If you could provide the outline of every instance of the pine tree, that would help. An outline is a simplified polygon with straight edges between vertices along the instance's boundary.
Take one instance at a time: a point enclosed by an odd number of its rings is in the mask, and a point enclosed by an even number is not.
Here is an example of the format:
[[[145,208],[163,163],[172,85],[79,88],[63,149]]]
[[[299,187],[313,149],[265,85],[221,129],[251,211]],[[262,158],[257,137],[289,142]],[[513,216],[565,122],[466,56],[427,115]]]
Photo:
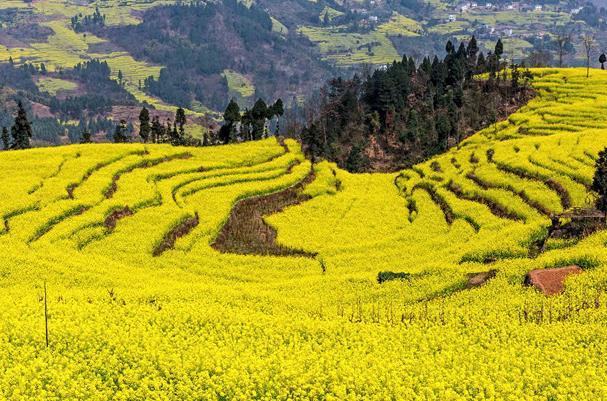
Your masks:
[[[187,119],[183,108],[179,107],[176,112],[175,121],[175,125],[179,127],[179,144],[183,144],[185,140],[185,124],[187,123]]]
[[[346,161],[346,170],[353,172],[363,172],[367,164],[366,158],[363,152],[364,147],[358,144],[353,146],[350,152]]]
[[[478,57],[476,64],[476,73],[482,73],[486,72],[486,60],[483,52],[481,52]]]
[[[124,82],[123,80],[124,78],[123,74],[121,70],[119,70],[117,76],[119,85],[122,86],[123,86]]]
[[[262,99],[258,99],[251,110],[252,124],[252,140],[258,140],[264,137],[267,117],[268,115],[268,108],[266,103]]]
[[[503,42],[502,44],[501,38],[496,42],[494,53],[497,58],[498,62],[500,60],[502,55],[503,55],[504,51]]]
[[[469,42],[466,51],[467,49],[467,57],[476,61],[478,50],[479,52],[477,41],[474,35],[473,35]]]
[[[13,127],[11,128],[11,132],[13,139],[13,144],[14,148],[19,149],[25,149],[30,148],[30,140],[32,137],[32,130],[31,125],[27,118],[26,112],[21,101],[18,101],[18,110]]]
[[[201,145],[204,147],[209,146],[211,145],[210,136],[208,132],[204,132],[203,130],[202,135],[202,141]]]
[[[125,120],[121,120],[119,124],[116,127],[114,132],[113,139],[114,143],[124,143],[128,142],[127,123]]]
[[[231,99],[223,114],[224,124],[221,128],[219,134],[219,139],[222,143],[226,144],[235,141],[237,134],[237,124],[241,121],[241,117],[240,110],[238,103],[233,99]]]
[[[476,72],[477,68],[478,53],[479,49],[475,36],[473,36],[468,44],[466,51],[466,79],[471,80]]]
[[[605,53],[602,53],[599,58],[599,62],[601,63],[601,69],[604,70],[605,68],[605,62],[607,62],[607,55],[606,57]]]
[[[275,117],[277,118],[276,129],[276,134],[280,134],[280,119],[284,114],[284,105],[282,99],[278,98],[272,106],[271,108],[271,112],[272,116],[268,117],[271,118]]]
[[[149,141],[151,132],[150,117],[148,109],[145,107],[143,107],[140,113],[139,118],[140,123],[139,134],[145,144]]]
[[[2,137],[3,149],[5,150],[9,150],[10,146],[10,140],[8,128],[4,127],[2,129]]]
[[[306,146],[307,152],[312,156],[312,160],[315,161],[317,157],[324,156],[324,149],[323,145],[322,134],[316,123],[313,122],[309,127],[305,127],[302,131],[301,136],[302,141]]]
[[[607,148],[599,152],[599,157],[596,163],[596,169],[593,181],[591,188],[598,196],[596,203],[596,208],[601,211],[605,214],[605,220],[607,224]]]
[[[178,146],[182,144],[181,137],[178,130],[176,120],[173,124],[173,127],[171,131],[170,130],[171,144],[174,146]]]
[[[453,54],[455,52],[455,48],[452,42],[449,40],[447,43],[445,48],[447,55]]]

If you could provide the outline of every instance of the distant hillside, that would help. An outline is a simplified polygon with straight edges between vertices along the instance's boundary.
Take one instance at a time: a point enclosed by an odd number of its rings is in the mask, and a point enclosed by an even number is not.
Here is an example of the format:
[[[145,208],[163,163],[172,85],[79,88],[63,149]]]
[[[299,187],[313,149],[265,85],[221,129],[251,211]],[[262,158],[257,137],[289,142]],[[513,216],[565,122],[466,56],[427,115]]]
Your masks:
[[[254,88],[244,97],[289,98],[306,93],[330,76],[331,68],[321,61],[312,43],[294,33],[282,34],[274,31],[272,17],[255,4],[249,8],[234,0],[227,0],[221,3],[207,5],[169,6],[157,7],[144,12],[142,24],[113,27],[103,31],[111,41],[126,49],[137,59],[142,59],[165,66],[157,79],[153,78],[145,80],[145,88],[151,93],[170,103],[188,107],[197,102],[218,110],[224,108],[229,100],[231,91],[237,91],[233,84],[236,77],[248,83]]]

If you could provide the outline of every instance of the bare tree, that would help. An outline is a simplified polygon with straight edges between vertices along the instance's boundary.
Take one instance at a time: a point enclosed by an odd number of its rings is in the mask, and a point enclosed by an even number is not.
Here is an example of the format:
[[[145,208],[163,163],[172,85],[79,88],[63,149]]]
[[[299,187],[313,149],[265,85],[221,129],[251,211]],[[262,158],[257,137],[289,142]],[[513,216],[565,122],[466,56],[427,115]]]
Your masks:
[[[567,51],[567,46],[571,43],[572,37],[572,32],[564,27],[558,29],[556,36],[556,41],[558,48],[559,68],[562,68],[564,55]]]
[[[585,51],[586,56],[587,72],[587,78],[589,77],[590,63],[591,56],[593,51],[595,47],[595,38],[594,34],[586,33],[582,36],[582,40]]]

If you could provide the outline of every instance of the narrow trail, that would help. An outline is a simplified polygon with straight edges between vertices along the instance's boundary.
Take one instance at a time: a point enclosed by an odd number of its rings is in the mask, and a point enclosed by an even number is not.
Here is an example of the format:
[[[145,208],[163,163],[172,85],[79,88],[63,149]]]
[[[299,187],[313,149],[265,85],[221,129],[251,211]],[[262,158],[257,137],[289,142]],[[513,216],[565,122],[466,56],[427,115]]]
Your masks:
[[[451,181],[445,187],[460,199],[476,202],[487,206],[492,214],[499,218],[503,218],[515,221],[525,221],[525,217],[507,209],[502,205],[483,195],[476,193],[467,193],[457,184]]]
[[[413,189],[414,192],[417,189],[425,191],[429,195],[432,200],[441,210],[443,214],[445,220],[448,225],[451,226],[455,220],[455,214],[450,206],[443,197],[439,195],[433,185],[425,182],[419,182]]]
[[[558,182],[551,178],[544,177],[539,174],[530,172],[521,168],[511,166],[504,163],[494,162],[497,169],[503,172],[514,175],[523,179],[536,181],[545,185],[551,190],[555,192],[560,199],[563,209],[566,210],[570,208],[572,204],[571,198],[569,192]]]
[[[127,167],[123,170],[116,173],[112,178],[112,182],[106,188],[103,192],[104,197],[107,199],[111,199],[118,189],[118,182],[123,175],[130,173],[137,169],[141,169],[150,168],[158,165],[164,163],[175,160],[182,159],[187,159],[192,157],[192,154],[188,152],[180,153],[154,159],[144,159],[137,163],[131,165]]]
[[[53,173],[45,177],[37,184],[28,190],[28,195],[32,195],[34,194],[43,187],[46,181],[53,178],[58,176],[61,172],[66,162],[68,161],[69,157],[65,156],[64,156],[62,160],[58,166]]]
[[[480,187],[485,190],[490,189],[497,189],[506,191],[518,197],[530,207],[537,211],[540,215],[548,216],[552,215],[553,212],[546,207],[540,203],[530,198],[524,190],[524,189],[519,190],[515,189],[512,185],[504,185],[494,184],[479,177],[473,172],[466,174],[466,177],[475,183]]]
[[[194,228],[198,226],[200,221],[198,213],[195,213],[194,216],[189,216],[183,219],[167,232],[160,243],[155,247],[152,254],[154,257],[158,257],[168,250],[173,249],[175,244],[178,239],[185,236],[191,232]]]
[[[100,170],[105,167],[109,166],[122,160],[128,157],[133,155],[142,157],[148,153],[144,150],[138,150],[121,155],[105,161],[100,162],[95,165],[87,170],[78,182],[72,183],[67,185],[66,190],[69,199],[74,199],[74,191],[84,183],[96,172]]]

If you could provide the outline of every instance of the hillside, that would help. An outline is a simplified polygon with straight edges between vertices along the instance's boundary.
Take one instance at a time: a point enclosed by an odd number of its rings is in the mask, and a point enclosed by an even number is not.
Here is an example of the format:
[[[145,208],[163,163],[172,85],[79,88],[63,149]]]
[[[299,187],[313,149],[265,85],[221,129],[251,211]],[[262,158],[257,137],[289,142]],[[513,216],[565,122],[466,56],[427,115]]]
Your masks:
[[[537,97],[507,120],[475,134],[450,151],[397,174],[350,174],[325,162],[311,166],[295,141],[279,142],[273,139],[209,148],[183,148],[160,145],[82,145],[0,153],[0,214],[4,220],[0,258],[0,367],[0,396],[9,399],[285,399],[418,399],[422,400],[471,399],[593,400],[607,398],[602,378],[607,374],[604,357],[607,351],[606,232],[601,230],[583,239],[548,239],[543,253],[534,252],[533,243],[546,236],[550,214],[586,204],[597,153],[607,145],[607,72],[592,70],[589,80],[582,69],[534,69]],[[564,295],[549,297],[523,285],[525,274],[533,269],[573,265],[580,265],[585,272],[567,280]],[[256,198],[273,213],[253,216],[261,234],[233,230],[229,218],[237,200]],[[481,287],[469,288],[468,273],[496,271],[496,276]],[[254,255],[255,241],[262,241],[268,249],[291,249],[293,256]],[[241,236],[252,241],[225,253],[227,240]],[[49,347],[45,347],[44,284],[47,289]],[[402,280],[377,282],[379,272],[401,273]]]
[[[268,0],[248,1],[188,2],[169,0],[5,0],[0,3],[0,63],[12,58],[16,64],[45,65],[50,74],[72,68],[79,63],[96,59],[109,63],[112,79],[122,82],[125,90],[140,103],[146,102],[159,111],[173,113],[176,106],[187,106],[189,115],[198,118],[191,129],[199,136],[202,128],[214,125],[201,117],[217,117],[231,98],[235,98],[244,106],[251,106],[258,96],[270,102],[281,96],[287,105],[298,104],[331,77],[340,75],[346,78],[365,67],[375,68],[399,59],[406,53],[419,63],[425,56],[442,55],[446,40],[462,41],[476,34],[482,51],[488,52],[499,37],[505,42],[505,58],[518,62],[525,59],[531,64],[558,65],[557,33],[565,31],[571,34],[571,43],[566,43],[563,60],[564,65],[579,65],[585,62],[581,36],[586,31],[597,36],[592,58],[594,63],[605,39],[605,11],[580,1],[526,2],[497,1],[489,3],[409,0],[395,1],[349,1]],[[117,109],[105,117],[137,119],[134,112],[125,112],[125,104],[116,100],[112,102]],[[74,82],[54,82],[62,88],[73,88]],[[48,88],[42,79],[38,86],[42,91]],[[15,89],[14,83],[0,83]]]
[[[284,35],[274,30],[271,16],[258,6],[248,7],[234,0],[226,0],[217,4],[186,6],[166,6],[152,8],[144,13],[140,24],[100,30],[102,34],[137,58],[159,65],[165,65],[157,79],[153,77],[144,81],[146,90],[171,104],[192,108],[194,104],[202,104],[214,110],[223,110],[229,101],[228,94],[245,104],[252,98],[275,99],[281,97],[289,100],[310,93],[321,82],[331,76],[332,70],[328,64],[321,62],[311,43],[294,35]],[[247,83],[251,88],[248,93],[244,90]],[[237,85],[238,78],[244,81],[241,85]]]

